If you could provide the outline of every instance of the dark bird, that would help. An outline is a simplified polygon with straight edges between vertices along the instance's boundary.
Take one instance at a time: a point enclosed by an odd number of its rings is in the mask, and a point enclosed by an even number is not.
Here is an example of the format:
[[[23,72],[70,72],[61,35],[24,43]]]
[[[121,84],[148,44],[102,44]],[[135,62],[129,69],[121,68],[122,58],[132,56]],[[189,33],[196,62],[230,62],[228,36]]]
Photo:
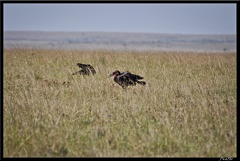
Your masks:
[[[78,65],[81,69],[81,70],[74,73],[72,75],[78,74],[83,75],[87,75],[94,74],[92,75],[96,74],[96,72],[94,68],[89,64],[85,64],[77,63],[77,67]]]
[[[144,78],[138,75],[134,74],[133,74],[127,71],[121,73],[121,72],[117,70],[115,71],[111,74],[110,73],[109,77],[114,76],[114,81],[124,88],[125,88],[132,85],[133,86],[137,85],[135,84],[137,83],[141,85],[146,85],[146,82],[142,81],[138,81],[141,79],[142,79]]]

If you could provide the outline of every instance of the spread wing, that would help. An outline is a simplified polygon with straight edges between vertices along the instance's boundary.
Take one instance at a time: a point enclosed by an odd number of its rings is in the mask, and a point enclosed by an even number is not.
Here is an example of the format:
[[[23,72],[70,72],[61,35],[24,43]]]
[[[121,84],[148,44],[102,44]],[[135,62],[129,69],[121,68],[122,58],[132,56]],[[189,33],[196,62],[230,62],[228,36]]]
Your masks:
[[[87,64],[77,63],[77,67],[78,66],[83,69],[84,69],[88,68],[89,64]]]
[[[89,66],[88,65],[89,69],[92,73],[92,74],[96,74],[96,72],[94,68],[90,65]]]
[[[83,72],[88,74],[89,75],[91,71],[92,74],[96,74],[96,72],[94,68],[89,64],[87,64],[77,63],[77,65],[81,68]]]

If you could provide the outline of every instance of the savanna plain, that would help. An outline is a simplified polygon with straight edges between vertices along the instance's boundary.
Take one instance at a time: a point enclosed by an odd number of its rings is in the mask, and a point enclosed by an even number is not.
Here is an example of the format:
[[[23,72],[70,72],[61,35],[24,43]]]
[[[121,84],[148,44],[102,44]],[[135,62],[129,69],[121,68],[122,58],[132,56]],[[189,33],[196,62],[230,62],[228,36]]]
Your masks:
[[[236,56],[235,52],[204,53],[196,52],[156,51],[125,51],[91,50],[80,51],[76,50],[60,50],[26,49],[17,48],[4,50],[3,63],[3,157],[220,157],[236,157]],[[147,84],[145,86],[137,85],[124,89],[113,81],[113,77],[108,79],[108,75],[117,69],[123,71],[129,71],[143,77]],[[78,70],[77,63],[91,64],[95,69],[97,73],[89,76],[71,75]]]

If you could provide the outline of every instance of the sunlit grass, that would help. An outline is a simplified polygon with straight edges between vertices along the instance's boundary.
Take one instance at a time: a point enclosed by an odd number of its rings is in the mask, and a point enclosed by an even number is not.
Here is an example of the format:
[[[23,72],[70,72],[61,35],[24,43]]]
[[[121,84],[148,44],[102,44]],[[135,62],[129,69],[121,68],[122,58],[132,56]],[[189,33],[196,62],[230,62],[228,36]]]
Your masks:
[[[102,50],[88,51],[79,51],[23,49],[4,50],[4,74],[3,83],[4,91],[3,114],[4,118],[3,131],[3,153],[4,157],[11,157],[26,156],[31,157],[36,156],[95,157],[130,157],[134,156],[149,157],[159,156],[164,157],[197,157],[201,156],[208,157],[236,157],[236,53],[219,53],[165,52],[145,51],[141,52],[131,51],[106,51]],[[137,85],[124,90],[107,76],[116,69],[123,71],[127,70],[144,77],[147,84],[146,86]],[[98,74],[87,77],[71,74],[79,70],[76,64],[80,62],[92,64]]]

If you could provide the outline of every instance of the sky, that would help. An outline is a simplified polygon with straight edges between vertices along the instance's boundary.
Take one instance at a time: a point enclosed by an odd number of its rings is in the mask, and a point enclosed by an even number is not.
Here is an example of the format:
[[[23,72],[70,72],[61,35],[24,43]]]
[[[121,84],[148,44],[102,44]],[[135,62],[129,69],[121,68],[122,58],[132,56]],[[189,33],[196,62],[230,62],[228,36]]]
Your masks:
[[[52,3],[40,4],[34,3],[30,4],[24,3],[4,3],[3,20],[4,31],[67,31],[72,32],[76,31],[85,32],[128,32],[149,33],[194,34],[236,34],[236,3],[205,3],[198,4],[194,3],[178,3],[153,3],[149,4],[145,3],[139,4],[141,3],[121,3],[117,4],[113,3],[94,3],[65,3],[61,4],[57,3]]]

